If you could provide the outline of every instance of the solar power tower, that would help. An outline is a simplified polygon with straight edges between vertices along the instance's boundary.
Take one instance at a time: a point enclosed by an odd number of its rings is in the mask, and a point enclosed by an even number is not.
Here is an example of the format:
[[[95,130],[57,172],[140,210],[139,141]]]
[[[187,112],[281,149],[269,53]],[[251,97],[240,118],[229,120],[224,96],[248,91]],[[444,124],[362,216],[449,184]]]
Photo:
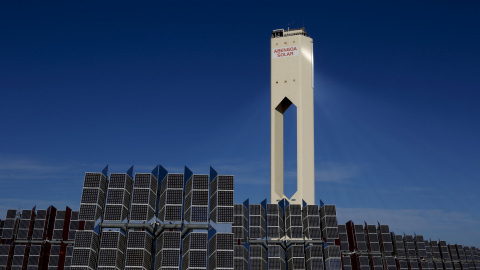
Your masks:
[[[184,174],[168,174],[161,182],[161,186],[159,208],[160,208],[158,216],[159,219],[164,222],[181,222],[183,215],[183,203],[184,181]]]
[[[209,186],[209,175],[198,175],[194,174],[185,166],[185,191],[184,214],[184,221],[191,223],[208,223],[208,204],[209,196],[208,198]]]
[[[109,181],[105,209],[104,222],[115,221],[120,222],[125,220],[128,218],[130,210],[131,198],[133,182],[133,166],[125,173],[111,173]]]
[[[163,231],[157,239],[156,242],[155,270],[168,270],[179,269],[180,265],[181,234],[181,231]]]
[[[234,264],[233,255],[234,251],[233,238],[233,233],[216,233],[215,229],[209,230],[208,267],[209,270],[224,270],[233,269]]]
[[[125,233],[121,230],[107,230],[102,230],[102,234],[100,242],[99,260],[98,265],[98,270],[120,270],[124,269],[125,265],[126,241],[126,237]]]
[[[127,246],[126,253],[125,270],[151,270],[152,266],[152,258],[153,240],[153,236],[147,231],[138,231],[130,230],[127,234]]]
[[[292,202],[299,203],[303,200],[309,204],[315,204],[314,171],[314,119],[313,114],[314,110],[313,103],[313,41],[306,33],[304,29],[288,30],[280,29],[273,31],[271,38],[271,203],[276,203],[285,198],[284,191],[284,162],[283,115],[293,103],[297,108],[297,191],[292,197],[287,199]]]
[[[189,232],[184,238],[182,242],[182,270],[202,270],[207,269],[207,260],[208,238],[208,232]]]
[[[133,190],[132,203],[130,211],[130,221],[134,221],[139,222],[149,221],[153,218],[155,213],[156,199],[158,184],[158,179],[154,173],[155,169],[150,173],[135,173],[135,180],[133,184]]]
[[[80,207],[79,216],[79,220],[85,220],[85,230],[93,230],[95,226],[95,222],[100,219],[103,215],[103,211],[105,206],[105,201],[107,189],[108,182],[107,177],[108,170],[108,166],[106,166],[102,173],[85,173],[84,183],[83,188]]]
[[[210,166],[210,218],[213,222],[218,223],[233,223],[233,219],[234,191],[234,175],[220,175]]]

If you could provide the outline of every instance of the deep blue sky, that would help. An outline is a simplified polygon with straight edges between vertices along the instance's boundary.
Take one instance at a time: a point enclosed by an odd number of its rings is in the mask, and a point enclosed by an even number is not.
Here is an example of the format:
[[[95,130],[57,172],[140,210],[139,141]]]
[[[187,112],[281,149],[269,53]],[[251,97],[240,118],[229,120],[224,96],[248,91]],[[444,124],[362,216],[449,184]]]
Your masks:
[[[0,10],[0,219],[8,208],[46,207],[51,203],[61,208],[67,205],[78,210],[84,171],[99,171],[109,163],[111,172],[124,172],[134,163],[136,172],[149,172],[159,162],[171,172],[181,172],[186,164],[196,173],[208,173],[210,164],[221,174],[234,174],[236,182],[235,202],[240,203],[246,198],[255,203],[269,197],[270,153],[270,34],[273,29],[304,26],[314,41],[315,65],[315,136],[316,198],[337,206],[339,222],[347,221],[389,224],[396,233],[421,234],[427,238],[480,247],[480,218],[478,196],[480,188],[480,3],[473,1],[374,1],[366,2],[322,1],[301,5],[290,2],[273,2],[241,4],[183,2],[175,7],[156,2],[59,2],[1,1]],[[295,132],[286,130],[286,175],[292,184],[295,167]],[[287,126],[293,126],[291,116],[287,115]]]

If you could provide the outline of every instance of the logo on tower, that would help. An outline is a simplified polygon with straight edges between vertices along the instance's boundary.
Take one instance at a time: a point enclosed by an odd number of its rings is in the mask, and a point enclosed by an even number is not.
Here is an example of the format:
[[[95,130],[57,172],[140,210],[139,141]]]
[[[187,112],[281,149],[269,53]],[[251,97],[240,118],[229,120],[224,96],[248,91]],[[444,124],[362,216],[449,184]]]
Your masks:
[[[280,58],[294,56],[298,56],[299,54],[299,50],[297,46],[289,46],[291,47],[274,48],[273,50],[272,57],[275,58]]]

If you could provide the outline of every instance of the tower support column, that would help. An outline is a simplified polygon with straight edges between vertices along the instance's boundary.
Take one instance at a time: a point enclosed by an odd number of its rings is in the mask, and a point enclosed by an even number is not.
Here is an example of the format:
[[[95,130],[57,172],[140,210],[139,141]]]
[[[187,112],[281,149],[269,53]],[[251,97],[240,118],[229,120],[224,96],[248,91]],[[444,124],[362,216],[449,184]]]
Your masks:
[[[313,40],[305,34],[304,29],[286,31],[281,29],[273,31],[271,41],[271,202],[276,203],[284,198],[292,202],[301,203],[303,199],[307,204],[315,204],[314,155],[314,129],[313,106]],[[283,114],[293,103],[297,108],[297,191],[290,199],[284,195],[284,157]]]

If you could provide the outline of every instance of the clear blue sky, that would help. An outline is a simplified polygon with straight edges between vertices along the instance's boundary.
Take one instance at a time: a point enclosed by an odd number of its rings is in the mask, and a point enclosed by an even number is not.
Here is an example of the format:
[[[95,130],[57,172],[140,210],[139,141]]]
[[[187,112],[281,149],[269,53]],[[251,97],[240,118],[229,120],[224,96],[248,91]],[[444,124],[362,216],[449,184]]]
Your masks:
[[[476,1],[316,1],[303,5],[278,1],[241,4],[183,2],[175,6],[154,2],[105,1],[57,2],[1,1],[0,6],[0,219],[8,208],[46,207],[51,203],[60,208],[66,205],[78,210],[84,171],[100,171],[108,163],[112,172],[124,172],[134,163],[136,172],[149,172],[159,163],[172,172],[181,172],[186,164],[196,173],[208,173],[210,164],[221,174],[234,174],[236,182],[235,202],[239,203],[246,199],[257,202],[269,197],[270,157],[270,34],[273,29],[304,26],[314,41],[315,61],[315,136],[316,198],[337,206],[339,222],[347,221],[389,224],[396,233],[421,234],[427,238],[480,247],[479,191],[480,187],[480,3]],[[292,184],[295,167],[295,136],[290,130],[286,136],[287,159],[286,174]]]

